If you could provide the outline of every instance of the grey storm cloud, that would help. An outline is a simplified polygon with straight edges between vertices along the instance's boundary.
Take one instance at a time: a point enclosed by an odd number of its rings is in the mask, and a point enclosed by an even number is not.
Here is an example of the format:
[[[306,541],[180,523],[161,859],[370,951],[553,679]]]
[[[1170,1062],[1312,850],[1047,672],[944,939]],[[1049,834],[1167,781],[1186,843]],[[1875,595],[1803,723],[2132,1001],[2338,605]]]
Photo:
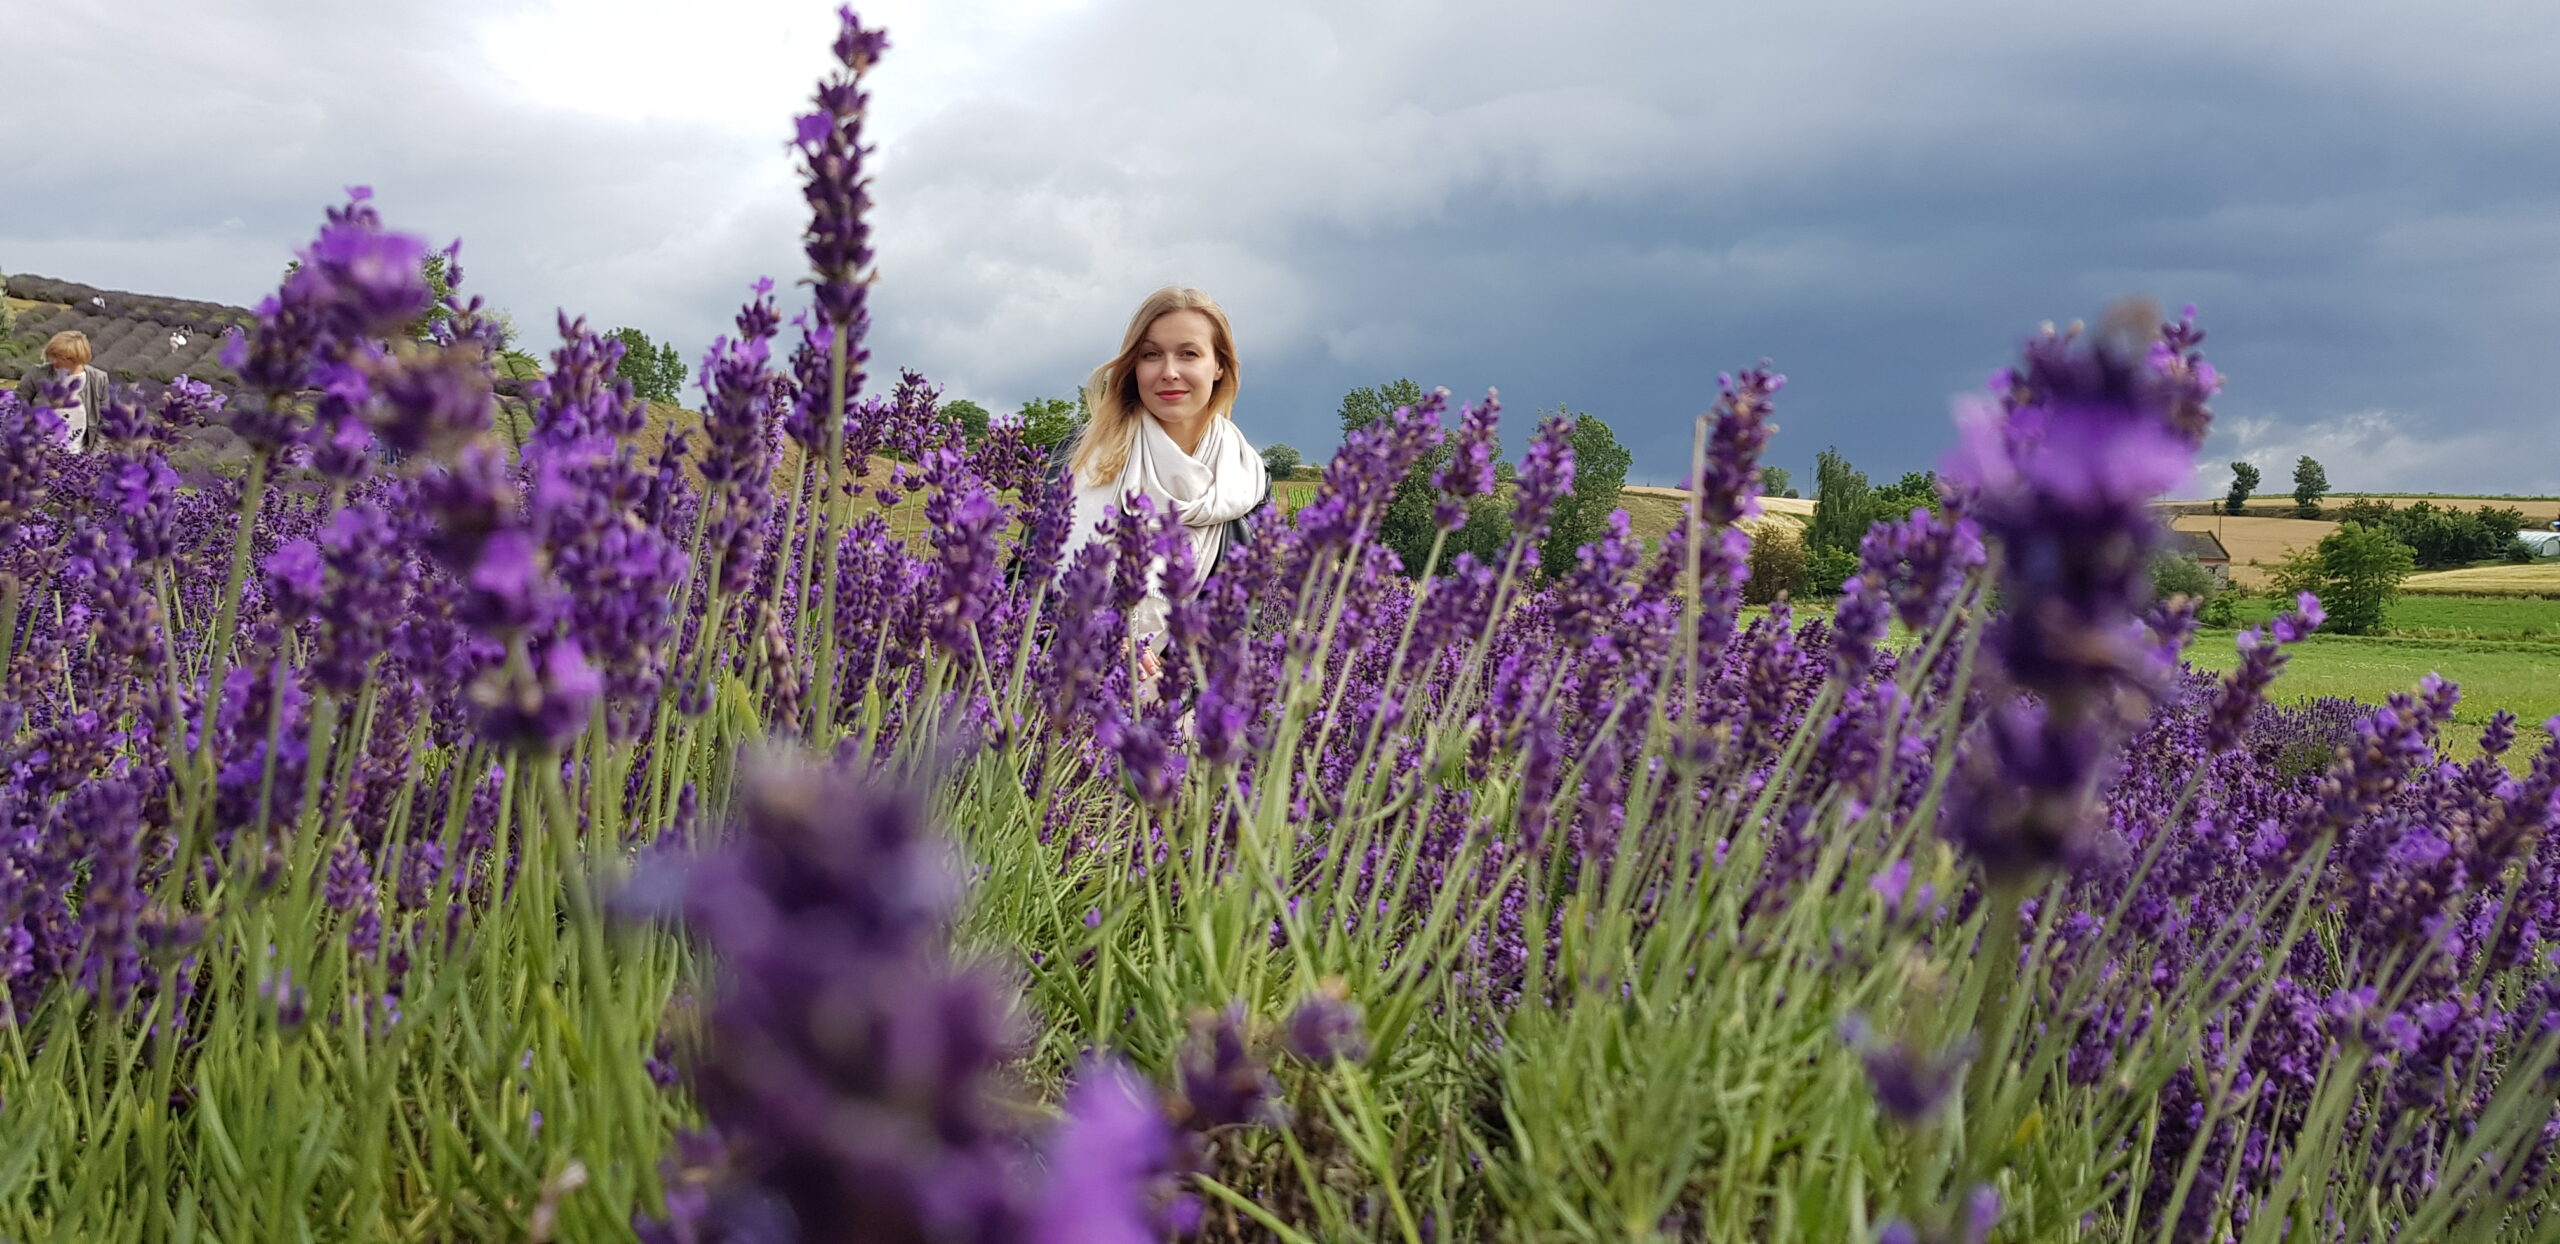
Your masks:
[[[913,367],[991,407],[1067,392],[1116,342],[1137,299],[1168,281],[1206,287],[1230,309],[1244,352],[1247,433],[1322,453],[1344,390],[1404,376],[1468,396],[1499,386],[1518,448],[1529,415],[1561,405],[1604,416],[1636,453],[1634,479],[1674,481],[1717,373],[1769,355],[1790,376],[1772,459],[1800,470],[1828,443],[1880,475],[1928,465],[1948,438],[1948,398],[1979,383],[2039,321],[2094,316],[2121,294],[2202,304],[2210,356],[2233,378],[2198,489],[2218,490],[2221,460],[2247,456],[2281,479],[2298,453],[2322,457],[2340,487],[2560,492],[2554,397],[2539,365],[2560,332],[2560,83],[2545,70],[2560,8],[2481,4],[2425,11],[2362,0],[2323,5],[1775,4],[1258,3],[1030,0],[976,6],[909,2],[866,11],[891,29],[878,96],[876,365]],[[0,225],[0,266],[188,296],[252,299],[344,182],[374,183],[394,224],[465,241],[470,281],[530,329],[556,304],[700,349],[756,275],[790,276],[802,216],[781,144],[792,103],[824,65],[825,9],[776,1],[719,17],[726,48],[686,54],[697,8],[562,4],[542,6],[117,5],[66,30],[56,69],[82,82],[60,125],[14,110],[0,125],[19,166]],[[522,79],[585,27],[639,42],[631,72],[664,84],[660,107],[572,106]],[[771,102],[769,123],[715,105]],[[636,76],[613,99],[658,99]]]

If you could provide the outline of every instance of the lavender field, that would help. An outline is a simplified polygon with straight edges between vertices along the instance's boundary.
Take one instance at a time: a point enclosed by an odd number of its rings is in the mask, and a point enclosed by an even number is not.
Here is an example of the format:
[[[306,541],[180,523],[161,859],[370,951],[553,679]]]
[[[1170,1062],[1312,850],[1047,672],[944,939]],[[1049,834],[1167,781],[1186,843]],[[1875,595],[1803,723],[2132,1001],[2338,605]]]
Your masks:
[[[564,315],[521,454],[492,435],[494,333],[459,278],[431,341],[423,242],[354,190],[224,354],[236,399],[185,380],[117,396],[90,456],[61,453],[50,413],[0,403],[0,1240],[1295,1241],[2560,1240],[2560,743],[2524,761],[2507,713],[2445,761],[2459,689],[2432,677],[2383,703],[2280,702],[2285,649],[2322,621],[2312,598],[2243,635],[2226,675],[2187,665],[2193,602],[2150,599],[2157,499],[2188,478],[2219,386],[2193,312],[2037,335],[1951,429],[1944,506],[1878,525],[1829,617],[1742,613],[1758,467],[1785,384],[1766,362],[1733,372],[1698,421],[1683,518],[1652,556],[1619,524],[1563,567],[1534,552],[1575,470],[1564,421],[1545,421],[1497,494],[1498,402],[1433,397],[1349,438],[1313,496],[1175,602],[1162,678],[1140,681],[1126,635],[1152,566],[1191,582],[1188,537],[1143,508],[1068,556],[1069,499],[1015,426],[967,441],[926,378],[871,371],[864,77],[887,43],[849,14],[797,140],[811,215],[805,305],[760,281],[701,367],[702,427],[661,437],[616,371],[622,347]],[[1409,581],[1376,530],[1400,478],[1440,449],[1443,533],[1488,494],[1513,506],[1508,551]],[[181,487],[167,448],[210,422],[252,447],[246,475]],[[883,515],[921,505],[921,537]]]

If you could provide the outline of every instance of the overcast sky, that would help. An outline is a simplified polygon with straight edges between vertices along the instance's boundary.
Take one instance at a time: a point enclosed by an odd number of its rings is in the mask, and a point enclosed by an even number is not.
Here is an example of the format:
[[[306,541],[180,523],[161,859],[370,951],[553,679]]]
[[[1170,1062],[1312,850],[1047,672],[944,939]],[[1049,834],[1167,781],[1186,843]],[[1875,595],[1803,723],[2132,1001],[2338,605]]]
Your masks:
[[[875,364],[912,366],[993,409],[1066,392],[1113,350],[1138,299],[1168,281],[1202,286],[1230,310],[1245,360],[1239,419],[1253,441],[1329,451],[1344,390],[1406,376],[1468,397],[1499,386],[1515,454],[1535,413],[1561,405],[1603,416],[1636,453],[1630,482],[1676,482],[1717,373],[1769,355],[1790,378],[1770,459],[1803,475],[1826,443],[1881,478],[1933,463],[1949,438],[1948,400],[2006,361],[2039,321],[2094,317],[2120,294],[2199,304],[2228,387],[2197,492],[2216,492],[2245,455],[2283,492],[2296,454],[2319,457],[2337,487],[2560,494],[2560,39],[2560,6],[2547,3],[1887,2],[1517,4],[1491,0],[895,0],[863,9],[893,40],[873,87],[879,137]],[[158,294],[254,303],[346,184],[369,183],[393,226],[464,244],[467,285],[511,312],[539,354],[553,307],[644,330],[696,358],[757,276],[797,277],[802,210],[784,141],[826,59],[832,8],[798,0],[376,3],[102,1],[79,10],[0,0],[9,31],[49,30],[45,46],[18,48],[12,106],[0,112],[0,268]]]

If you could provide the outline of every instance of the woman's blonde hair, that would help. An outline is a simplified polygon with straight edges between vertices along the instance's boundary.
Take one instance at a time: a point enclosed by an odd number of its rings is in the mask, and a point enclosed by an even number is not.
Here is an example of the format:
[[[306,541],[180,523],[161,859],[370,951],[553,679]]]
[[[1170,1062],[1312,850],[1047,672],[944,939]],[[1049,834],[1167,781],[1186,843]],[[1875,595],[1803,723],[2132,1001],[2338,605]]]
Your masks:
[[[1078,480],[1090,484],[1118,478],[1135,443],[1145,406],[1137,389],[1136,361],[1148,329],[1161,317],[1177,310],[1201,311],[1212,324],[1212,353],[1220,373],[1209,394],[1208,415],[1213,419],[1230,417],[1238,390],[1239,370],[1230,323],[1223,309],[1204,292],[1190,287],[1167,286],[1150,295],[1133,315],[1118,355],[1092,372],[1082,392],[1090,420],[1069,463]]]
[[[69,359],[72,369],[87,368],[93,357],[91,343],[83,331],[65,330],[54,333],[47,341],[44,348],[44,356],[49,364],[61,359]]]

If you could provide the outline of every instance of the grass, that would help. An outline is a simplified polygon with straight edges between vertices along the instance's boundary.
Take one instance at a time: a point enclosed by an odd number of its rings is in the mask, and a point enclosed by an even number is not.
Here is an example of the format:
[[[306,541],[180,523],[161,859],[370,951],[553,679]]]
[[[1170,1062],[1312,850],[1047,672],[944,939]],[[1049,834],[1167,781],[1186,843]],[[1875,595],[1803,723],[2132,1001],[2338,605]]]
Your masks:
[[[2501,707],[2514,713],[2520,722],[2520,740],[2509,758],[2511,766],[2523,764],[2544,744],[2539,724],[2560,713],[2560,653],[2542,644],[2473,639],[2316,635],[2295,647],[2270,696],[2280,703],[2333,695],[2378,705],[2391,694],[2410,690],[2430,671],[2465,689],[2443,747],[2448,756],[2458,760],[2477,755],[2477,733]],[[2187,660],[2198,669],[2221,672],[2236,664],[2237,652],[2229,632],[2206,632],[2188,649]]]
[[[2333,695],[2378,705],[2392,694],[2409,690],[2430,671],[2461,686],[2465,693],[2443,745],[2446,756],[2462,761],[2478,754],[2477,734],[2499,708],[2516,714],[2521,738],[2507,758],[2510,768],[2522,769],[2548,737],[2538,726],[2560,712],[2560,599],[2478,596],[2405,595],[2389,607],[2387,633],[2373,636],[2318,634],[2295,648],[2270,697],[2280,703]],[[2188,649],[2187,660],[2199,670],[2226,671],[2238,660],[2231,631],[2207,631]],[[2239,600],[2236,619],[2243,626],[2262,624],[2275,610],[2264,596]]]
[[[2542,642],[2560,641],[2560,600],[2531,597],[2482,595],[2405,595],[2390,606],[2386,636],[2405,639]],[[2276,606],[2264,596],[2241,599],[2236,611],[2240,625],[2257,625],[2272,616]]]

